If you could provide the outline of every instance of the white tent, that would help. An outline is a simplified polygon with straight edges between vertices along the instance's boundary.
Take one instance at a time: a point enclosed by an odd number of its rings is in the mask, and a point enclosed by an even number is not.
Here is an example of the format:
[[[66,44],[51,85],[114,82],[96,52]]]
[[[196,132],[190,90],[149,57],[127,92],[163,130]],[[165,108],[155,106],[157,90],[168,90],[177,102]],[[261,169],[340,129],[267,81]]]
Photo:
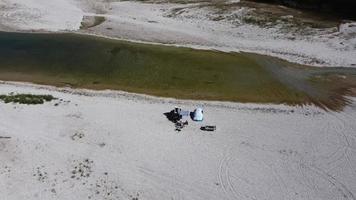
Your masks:
[[[202,108],[198,108],[194,110],[193,116],[193,120],[196,121],[203,121],[203,110]]]

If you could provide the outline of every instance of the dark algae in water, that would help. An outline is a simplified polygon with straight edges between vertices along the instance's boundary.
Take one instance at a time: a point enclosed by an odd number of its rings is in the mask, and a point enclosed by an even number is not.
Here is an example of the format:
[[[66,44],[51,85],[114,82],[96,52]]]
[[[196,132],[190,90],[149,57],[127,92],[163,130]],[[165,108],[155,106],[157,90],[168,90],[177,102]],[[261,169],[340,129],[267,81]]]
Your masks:
[[[346,103],[340,96],[344,97],[345,93],[340,91],[352,91],[354,84],[353,77],[356,73],[354,69],[335,68],[331,71],[327,71],[322,68],[299,66],[295,65],[269,57],[243,53],[231,53],[156,45],[135,43],[74,34],[40,34],[18,33],[0,33],[0,80],[23,81],[60,86],[80,87],[94,89],[115,89],[158,96],[186,99],[196,99],[264,103],[283,103],[295,105],[300,105],[313,103],[327,109],[339,110]],[[343,83],[336,75],[332,81],[338,83],[331,87],[325,77],[338,74],[347,77]],[[330,97],[341,100],[336,103],[330,101]]]

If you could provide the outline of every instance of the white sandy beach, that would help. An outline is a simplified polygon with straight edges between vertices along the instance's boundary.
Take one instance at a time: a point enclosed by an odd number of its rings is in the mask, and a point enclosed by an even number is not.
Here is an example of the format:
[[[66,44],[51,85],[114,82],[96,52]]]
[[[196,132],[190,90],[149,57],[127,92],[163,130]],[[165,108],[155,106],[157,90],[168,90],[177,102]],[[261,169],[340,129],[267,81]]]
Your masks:
[[[0,102],[0,200],[119,200],[318,200],[356,200],[356,98],[350,98],[353,103],[340,112],[326,111],[314,106],[297,106],[178,100],[109,90],[99,91],[81,89],[61,88],[24,83],[0,81],[0,95],[12,93],[51,94],[58,99],[41,105],[24,105]],[[136,1],[74,0],[0,0],[0,31],[39,32],[73,32],[133,41],[237,52],[242,51],[252,52],[274,56],[294,62],[319,66],[333,66],[356,67],[356,22],[346,22],[335,28],[309,29],[310,33],[286,32],[279,26],[264,28],[239,21],[239,17],[249,12],[244,8],[222,14],[196,3],[186,4],[162,3],[144,3]],[[189,125],[180,132],[176,132],[173,124],[162,114],[178,107],[191,111],[197,107],[204,108],[204,122],[194,122],[188,118]],[[105,17],[105,21],[99,25],[85,29],[80,29],[83,17]],[[217,125],[216,132],[206,132],[199,130],[202,125]],[[240,0],[229,0],[226,4],[236,4]]]
[[[24,105],[0,103],[0,136],[8,136],[12,139],[0,139],[0,189],[1,199],[12,200],[27,199],[25,200],[52,199],[70,200],[79,199],[108,199],[151,200],[170,199],[213,200],[254,199],[285,200],[302,199],[316,200],[355,199],[356,189],[356,104],[352,104],[339,113],[324,111],[314,107],[292,107],[281,105],[262,105],[210,102],[182,101],[130,94],[121,92],[62,89],[52,87],[18,83],[0,82],[0,95],[11,92],[41,94],[51,94],[60,99],[41,105]],[[191,110],[197,106],[203,106],[205,113],[205,121],[201,123],[189,121],[189,126],[179,133],[174,131],[174,125],[166,119],[163,114],[176,106]],[[217,125],[217,131],[212,133],[199,131],[199,127],[206,124]]]
[[[92,34],[126,40],[132,40],[140,42],[150,42],[226,51],[243,51],[252,52],[274,56],[294,62],[318,66],[333,66],[356,67],[356,27],[355,22],[348,22],[343,24],[338,28],[312,28],[307,30],[308,34],[300,33],[296,31],[287,31],[278,25],[270,28],[265,28],[245,23],[239,19],[248,13],[248,8],[242,8],[227,12],[222,14],[213,9],[209,9],[196,3],[190,4],[156,3],[143,3],[135,1],[109,1],[77,0],[54,0],[50,1],[36,0],[0,0],[0,30],[7,31],[71,31],[87,34]],[[79,30],[84,16],[101,16],[107,18],[104,23],[86,30]],[[226,1],[227,5],[239,2],[237,1]],[[224,20],[213,20],[221,18]]]
[[[45,0],[1,0],[0,3],[1,14],[0,24],[1,24],[7,27],[11,30],[46,31],[73,30],[77,30],[80,26],[83,15],[82,9],[74,5],[73,1],[61,0],[53,0],[49,1]]]

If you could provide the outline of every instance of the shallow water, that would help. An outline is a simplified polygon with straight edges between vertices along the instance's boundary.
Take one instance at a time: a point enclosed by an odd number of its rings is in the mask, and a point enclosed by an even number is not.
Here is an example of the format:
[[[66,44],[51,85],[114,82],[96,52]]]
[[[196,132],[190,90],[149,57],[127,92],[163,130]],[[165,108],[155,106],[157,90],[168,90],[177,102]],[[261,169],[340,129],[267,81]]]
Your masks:
[[[319,68],[296,65],[270,57],[241,53],[227,53],[212,51],[134,43],[73,34],[40,34],[18,33],[0,33],[0,79],[4,80],[25,81],[62,86],[67,85],[74,87],[81,87],[97,89],[116,89],[139,93],[188,99],[223,100],[245,102],[274,103],[303,104],[323,101],[326,107],[331,108],[329,96],[340,88],[329,87],[325,79],[315,79],[314,77],[323,77],[342,73],[352,84],[343,85],[339,87],[353,87],[353,80],[356,73],[356,69],[330,68]],[[343,91],[338,98],[345,102],[344,95]]]

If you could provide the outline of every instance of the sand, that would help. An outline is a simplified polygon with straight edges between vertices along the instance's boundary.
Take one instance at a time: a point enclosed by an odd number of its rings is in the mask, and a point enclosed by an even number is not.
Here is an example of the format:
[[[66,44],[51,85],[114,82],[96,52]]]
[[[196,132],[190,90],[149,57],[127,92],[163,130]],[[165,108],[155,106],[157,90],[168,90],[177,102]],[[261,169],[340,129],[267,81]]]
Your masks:
[[[0,104],[0,195],[7,200],[20,200],[54,199],[69,200],[85,199],[106,200],[110,199],[149,200],[172,199],[210,200],[260,199],[277,200],[313,200],[356,199],[356,123],[356,104],[352,103],[341,112],[327,112],[314,106],[294,107],[283,105],[264,105],[221,102],[187,101],[154,97],[115,91],[96,91],[54,87],[12,82],[0,82],[0,94],[17,93],[50,94],[59,99],[40,105]],[[204,17],[210,10],[188,8],[185,16],[172,18],[164,15],[181,4],[147,4],[136,2],[113,2],[65,0],[0,0],[0,29],[4,31],[70,31],[144,42],[153,42],[229,51],[249,51],[272,55],[295,62],[327,66],[338,65],[348,67],[355,67],[355,22],[348,22],[341,26],[339,31],[321,30],[310,37],[296,36],[293,40],[278,32],[278,28],[266,29],[250,25],[232,26],[227,22],[215,22]],[[204,107],[205,121],[199,124],[188,119],[189,125],[179,133],[174,130],[174,125],[162,115],[176,106],[189,110],[199,107]],[[79,30],[83,16],[103,16],[107,21],[87,30]],[[217,125],[216,132],[204,132],[198,129],[203,125]]]
[[[338,27],[326,28],[313,28],[306,30],[308,33],[287,30],[278,25],[267,28],[245,23],[239,19],[250,12],[248,8],[241,8],[221,14],[215,10],[202,6],[198,3],[186,4],[162,3],[158,4],[133,1],[56,0],[52,1],[18,0],[0,0],[0,30],[11,31],[72,31],[84,34],[93,34],[118,39],[158,43],[208,49],[215,49],[223,51],[242,51],[251,52],[274,56],[293,62],[318,66],[333,66],[356,67],[356,41],[355,37],[356,29],[355,22],[349,22],[342,24]],[[88,16],[98,16],[105,17],[106,21],[98,26],[80,31],[81,20]],[[227,5],[239,3],[236,1],[226,1]],[[181,10],[177,15],[171,16],[176,9]]]
[[[33,31],[56,31],[65,30],[70,31],[79,29],[83,16],[83,11],[75,5],[74,0],[53,0],[49,1],[45,0],[1,0],[0,3],[0,24],[1,24],[7,27],[11,30],[17,30],[24,31],[22,30]]]
[[[220,199],[269,199],[273,200],[298,199],[328,200],[341,199],[355,199],[356,185],[356,126],[354,122],[356,115],[356,104],[349,105],[342,113],[326,112],[313,106],[301,107],[293,107],[281,105],[262,105],[214,102],[181,101],[113,91],[95,91],[53,87],[10,82],[0,82],[0,94],[12,92],[40,94],[51,94],[60,99],[41,105],[24,105],[0,103],[0,136],[12,137],[9,139],[0,139],[0,186],[1,196],[8,200],[29,199],[69,199],[145,199],[149,200],[162,199]],[[174,131],[174,125],[166,119],[163,114],[176,106],[189,110],[201,105],[205,112],[205,121],[201,123],[194,122],[188,119],[189,125],[179,133]],[[204,132],[199,130],[200,125],[217,125],[217,132]]]

